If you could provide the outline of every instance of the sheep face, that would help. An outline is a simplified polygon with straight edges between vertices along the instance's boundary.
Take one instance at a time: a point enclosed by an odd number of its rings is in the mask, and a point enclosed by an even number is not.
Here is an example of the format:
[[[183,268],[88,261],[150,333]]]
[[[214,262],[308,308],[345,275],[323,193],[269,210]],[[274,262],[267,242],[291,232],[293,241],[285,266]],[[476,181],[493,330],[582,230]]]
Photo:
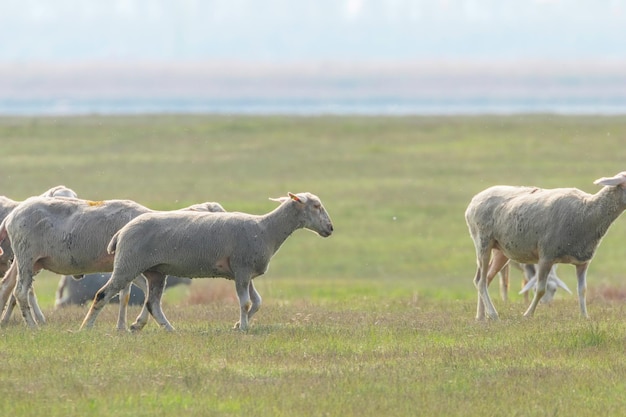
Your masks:
[[[316,196],[309,193],[295,194],[289,193],[289,197],[295,202],[302,211],[303,214],[304,228],[315,232],[323,237],[327,237],[331,235],[333,231],[333,226],[329,215],[322,204],[320,199]]]

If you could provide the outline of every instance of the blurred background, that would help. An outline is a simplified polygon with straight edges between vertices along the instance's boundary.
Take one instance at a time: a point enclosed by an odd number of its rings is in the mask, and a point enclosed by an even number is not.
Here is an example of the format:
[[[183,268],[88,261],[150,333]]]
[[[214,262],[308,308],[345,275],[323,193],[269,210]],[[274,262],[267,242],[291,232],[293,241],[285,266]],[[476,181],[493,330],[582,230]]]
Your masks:
[[[626,0],[539,0],[517,1],[487,0],[261,0],[0,0],[0,115],[126,114],[145,113],[313,114],[441,114],[516,113],[609,114],[626,112]]]

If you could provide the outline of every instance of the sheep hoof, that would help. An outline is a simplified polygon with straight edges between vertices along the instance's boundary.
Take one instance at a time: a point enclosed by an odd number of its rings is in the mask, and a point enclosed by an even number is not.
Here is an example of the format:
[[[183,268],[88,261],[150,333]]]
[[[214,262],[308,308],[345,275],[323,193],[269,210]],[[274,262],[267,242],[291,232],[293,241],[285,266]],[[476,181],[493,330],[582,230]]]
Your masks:
[[[239,321],[237,322],[236,322],[232,329],[235,330],[242,332],[246,332],[248,330],[247,328],[245,329],[241,327],[240,321]]]

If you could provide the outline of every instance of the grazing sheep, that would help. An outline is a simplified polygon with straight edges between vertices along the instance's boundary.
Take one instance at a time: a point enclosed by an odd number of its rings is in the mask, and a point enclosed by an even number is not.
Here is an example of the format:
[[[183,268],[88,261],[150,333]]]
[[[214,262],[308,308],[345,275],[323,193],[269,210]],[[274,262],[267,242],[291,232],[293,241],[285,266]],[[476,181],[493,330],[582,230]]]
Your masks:
[[[11,266],[14,256],[9,239],[5,239],[0,242],[0,275],[4,276]],[[11,293],[15,285],[15,277],[10,275],[0,281],[0,313],[1,313],[8,299],[12,297]],[[58,197],[76,198],[77,194],[72,190],[62,185],[60,185],[49,189],[40,196],[45,198]],[[21,203],[0,195],[0,223]],[[38,318],[43,318],[43,314],[38,306],[34,292],[30,291],[29,296],[35,305],[34,312]]]
[[[260,309],[261,299],[253,284],[252,279],[267,272],[270,260],[287,238],[297,229],[306,228],[328,238],[333,232],[332,222],[318,197],[309,193],[293,194],[289,192],[288,196],[273,200],[282,203],[276,209],[264,215],[254,215],[242,213],[188,213],[184,212],[150,213],[138,217],[121,229],[113,238],[108,247],[109,253],[115,253],[114,270],[110,280],[97,294],[81,328],[88,328],[93,326],[97,316],[106,303],[136,276],[141,273],[147,278],[149,287],[147,305],[149,311],[158,323],[167,330],[174,330],[161,310],[160,302],[163,277],[168,274],[190,277],[221,277],[234,280],[240,306],[240,319],[234,327],[247,331],[251,317]],[[139,317],[130,330],[141,330],[146,323],[148,317]]]
[[[37,327],[27,297],[28,292],[32,290],[33,276],[42,268],[59,274],[79,276],[85,273],[100,272],[110,272],[113,268],[113,255],[107,253],[107,246],[113,235],[132,219],[151,210],[132,201],[122,200],[91,201],[78,199],[58,198],[53,199],[34,197],[27,200],[14,209],[0,225],[0,242],[8,235],[13,247],[16,260],[7,273],[12,275],[17,282],[14,293],[26,322],[30,327]],[[224,210],[218,203],[207,203],[190,206],[187,210],[198,211],[209,209]],[[120,315],[125,314],[126,301],[120,304]],[[124,291],[124,296],[130,289],[129,285]],[[4,322],[9,319],[5,312]]]
[[[558,288],[561,288],[570,294],[572,294],[571,290],[568,287],[558,276],[556,271],[559,264],[554,264],[549,272],[546,285],[546,292],[539,302],[546,304],[552,302]],[[528,295],[530,290],[535,289],[536,291],[538,277],[537,270],[537,266],[534,264],[522,264],[525,272],[525,277],[530,276],[530,279],[526,278],[524,285],[519,294],[523,294],[526,302],[529,302]]]
[[[575,188],[543,189],[530,187],[492,186],[473,197],[465,213],[465,218],[476,249],[477,269],[474,282],[478,292],[477,319],[482,320],[487,316],[492,319],[498,319],[498,314],[488,294],[487,287],[489,280],[511,259],[521,263],[536,263],[538,268],[536,293],[524,316],[529,317],[533,315],[539,301],[546,292],[547,278],[554,263],[569,263],[575,265],[578,283],[578,293],[581,315],[588,317],[586,306],[586,272],[598,246],[610,226],[626,208],[626,171],[609,178],[601,178],[593,183],[604,186],[598,193],[591,195]]]
[[[522,264],[511,261],[500,270],[500,294],[503,301],[508,301],[509,275],[509,266],[513,266],[523,272],[522,288],[519,294],[523,294],[526,302],[529,301],[528,296],[530,288],[536,288],[537,278],[537,269],[535,264]],[[567,286],[558,276],[556,272],[557,263],[551,269],[548,278],[546,290],[546,294],[541,298],[541,303],[548,303],[552,301],[556,292],[559,287],[571,294],[570,290]],[[489,271],[488,277],[493,277]]]

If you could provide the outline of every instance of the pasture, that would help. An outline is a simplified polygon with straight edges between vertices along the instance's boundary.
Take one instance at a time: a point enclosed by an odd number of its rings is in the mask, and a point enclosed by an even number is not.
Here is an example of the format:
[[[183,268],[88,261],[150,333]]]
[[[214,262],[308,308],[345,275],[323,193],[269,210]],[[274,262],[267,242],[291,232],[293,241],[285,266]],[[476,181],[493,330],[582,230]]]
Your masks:
[[[501,318],[498,322],[475,323],[476,292],[472,283],[475,270],[474,249],[462,215],[472,195],[493,184],[575,187],[595,194],[594,180],[626,170],[626,117],[493,116],[459,117],[240,117],[196,116],[165,116],[46,118],[0,118],[0,194],[20,201],[60,183],[72,188],[83,198],[95,200],[127,198],[161,211],[205,201],[218,201],[228,210],[262,214],[277,206],[267,199],[307,190],[319,196],[334,221],[335,232],[328,240],[301,230],[293,234],[274,257],[267,274],[254,280],[264,302],[247,334],[230,330],[239,315],[233,284],[225,280],[195,280],[190,288],[177,288],[166,294],[163,310],[178,332],[168,335],[151,321],[139,335],[115,332],[116,306],[107,306],[91,332],[76,332],[88,307],[53,310],[56,275],[42,271],[34,286],[49,324],[37,331],[29,331],[18,316],[0,332],[0,415],[23,416],[164,416],[168,415],[335,416],[470,416],[479,415],[502,416],[614,416],[626,414],[626,346],[625,219],[619,218],[610,229],[588,271],[588,320],[580,319],[576,296],[559,292],[553,305],[540,305],[533,319],[521,319],[526,305],[517,293],[521,275],[513,270],[509,303],[500,301],[496,284],[490,291]],[[559,266],[559,276],[574,290],[574,267]]]

